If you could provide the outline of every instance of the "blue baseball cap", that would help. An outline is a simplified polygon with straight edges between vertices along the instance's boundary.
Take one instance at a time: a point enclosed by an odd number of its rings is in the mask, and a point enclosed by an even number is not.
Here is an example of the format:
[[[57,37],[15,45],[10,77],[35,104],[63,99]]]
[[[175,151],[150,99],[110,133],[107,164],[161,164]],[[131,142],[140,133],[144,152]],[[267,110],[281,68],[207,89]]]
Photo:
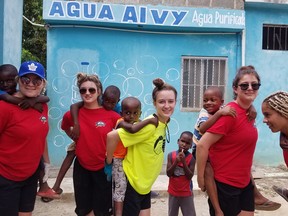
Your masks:
[[[43,79],[45,79],[45,70],[43,66],[43,65],[38,62],[32,61],[26,61],[28,62],[23,62],[20,67],[18,75],[19,77],[23,76],[27,74],[34,74],[42,78]]]

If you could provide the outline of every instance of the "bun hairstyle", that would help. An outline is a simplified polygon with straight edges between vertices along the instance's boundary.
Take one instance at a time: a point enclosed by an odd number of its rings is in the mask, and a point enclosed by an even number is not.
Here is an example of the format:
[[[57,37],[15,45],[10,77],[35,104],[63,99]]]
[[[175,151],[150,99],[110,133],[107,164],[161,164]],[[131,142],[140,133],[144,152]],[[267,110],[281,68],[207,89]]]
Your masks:
[[[255,76],[257,79],[259,84],[261,84],[260,76],[259,75],[255,69],[254,66],[250,65],[246,66],[243,66],[239,68],[237,72],[235,77],[234,77],[232,85],[233,89],[238,87],[239,82],[242,77],[247,74],[251,74]],[[234,98],[235,100],[237,97],[236,93],[233,90]]]
[[[155,86],[152,93],[152,98],[155,103],[157,96],[158,92],[162,91],[163,90],[171,90],[173,91],[175,95],[175,99],[177,99],[177,90],[172,86],[166,83],[160,78],[157,78],[153,80],[153,83]]]
[[[264,102],[262,103],[267,103],[267,104],[270,108],[274,110],[284,117],[288,119],[288,92],[280,91],[277,92],[270,95],[262,101]]]

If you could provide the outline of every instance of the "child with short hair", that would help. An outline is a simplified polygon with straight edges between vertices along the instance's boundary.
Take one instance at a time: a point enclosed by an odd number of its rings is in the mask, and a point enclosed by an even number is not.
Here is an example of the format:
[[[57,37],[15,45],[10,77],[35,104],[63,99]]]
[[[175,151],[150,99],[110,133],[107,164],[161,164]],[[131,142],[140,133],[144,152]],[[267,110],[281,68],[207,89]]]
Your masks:
[[[123,128],[131,133],[136,133],[144,127],[149,124],[154,124],[157,128],[158,124],[158,120],[156,117],[147,119],[143,121],[140,121],[140,117],[142,112],[141,109],[141,102],[137,98],[133,97],[127,97],[122,100],[121,106],[122,110],[121,113],[122,118],[118,122],[116,128]],[[127,185],[127,181],[125,175],[122,162],[125,157],[127,150],[120,141],[118,144],[113,156],[112,174],[114,183],[114,190],[113,194],[114,208],[115,216],[122,216],[123,210],[123,204]]]
[[[47,96],[41,95],[35,98],[25,98],[25,99],[14,97],[13,94],[17,92],[17,88],[16,90],[17,84],[15,78],[17,77],[18,73],[17,68],[14,66],[10,64],[4,64],[0,66],[0,100],[3,100],[9,103],[17,105],[22,109],[28,109],[30,106],[40,112],[44,111],[43,110],[41,102],[42,103],[46,103],[50,100]]]
[[[183,216],[196,216],[195,208],[194,204],[193,185],[191,180],[194,174],[195,160],[189,150],[192,146],[193,138],[193,134],[189,131],[183,131],[178,140],[178,150],[168,153],[167,166],[166,173],[169,178],[168,191],[169,195],[168,214],[170,216],[178,216],[180,207]]]
[[[223,95],[222,91],[217,87],[208,87],[205,91],[203,97],[203,107],[200,112],[197,121],[195,125],[193,136],[193,141],[192,154],[196,160],[196,147],[198,143],[202,136],[206,131],[209,128],[223,115],[227,115],[236,116],[236,110],[228,106],[221,108],[224,102]],[[216,185],[214,179],[213,170],[209,162],[207,162],[205,173],[205,180],[207,180],[206,189],[207,189],[207,193],[215,211],[215,215],[223,215],[222,211],[219,204]]]

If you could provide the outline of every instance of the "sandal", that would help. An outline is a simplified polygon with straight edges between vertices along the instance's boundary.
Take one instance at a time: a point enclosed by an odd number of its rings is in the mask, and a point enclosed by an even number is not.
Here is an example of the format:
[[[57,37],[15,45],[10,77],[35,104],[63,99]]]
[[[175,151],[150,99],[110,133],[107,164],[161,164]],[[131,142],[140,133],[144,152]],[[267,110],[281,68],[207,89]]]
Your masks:
[[[43,192],[37,192],[37,195],[43,197],[53,199],[59,199],[62,197],[51,188],[49,188],[49,189]]]
[[[41,201],[47,203],[53,200],[55,200],[50,198],[45,197],[41,197]]]
[[[274,191],[282,197],[288,202],[288,196],[287,198],[288,192],[288,190],[287,189],[278,187],[274,185],[273,187],[272,187]]]
[[[281,206],[281,204],[276,202],[270,201],[272,200],[269,200],[265,201],[265,202],[261,204],[256,204],[255,202],[255,209],[258,210],[269,211],[273,211],[279,209]]]

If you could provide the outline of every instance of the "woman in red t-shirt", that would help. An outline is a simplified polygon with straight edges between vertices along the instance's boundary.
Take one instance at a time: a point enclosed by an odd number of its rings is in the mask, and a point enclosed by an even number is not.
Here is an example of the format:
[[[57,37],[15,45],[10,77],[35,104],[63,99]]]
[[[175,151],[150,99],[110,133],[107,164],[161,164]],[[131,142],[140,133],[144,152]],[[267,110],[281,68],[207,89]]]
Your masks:
[[[112,183],[108,181],[104,172],[104,168],[106,153],[106,141],[107,133],[111,131],[115,127],[120,115],[112,110],[106,110],[100,103],[99,99],[102,94],[102,85],[97,75],[78,73],[77,76],[77,84],[81,98],[83,102],[83,106],[79,110],[78,115],[78,119],[80,127],[80,133],[78,139],[73,141],[77,142],[75,152],[76,156],[73,169],[73,180],[76,206],[75,213],[78,215],[97,215],[110,216],[112,209]],[[74,124],[70,110],[64,114],[61,127],[72,140],[74,137],[71,130]]]
[[[24,110],[18,105],[8,103],[4,101],[0,101],[1,112],[0,113],[0,212],[1,216],[22,215],[31,216],[34,208],[38,183],[40,166],[39,166],[42,155],[48,158],[46,138],[49,129],[48,122],[48,107],[46,103],[42,103],[42,113],[31,107]],[[46,85],[45,74],[45,69],[39,62],[29,61],[21,64],[16,81],[20,90],[12,95],[20,99],[31,98],[37,98],[43,91]]]
[[[214,176],[217,188],[219,203],[224,215],[235,216],[243,212],[248,216],[254,214],[254,204],[253,185],[250,177],[253,157],[256,145],[258,134],[255,124],[255,120],[249,121],[246,114],[248,110],[257,96],[260,85],[260,78],[253,66],[243,66],[237,72],[233,82],[234,101],[227,104],[235,109],[237,114],[235,118],[232,116],[221,116],[215,123],[202,137],[197,147],[196,153],[197,175],[198,184],[202,191],[205,191],[204,172],[209,155],[210,163],[214,171]],[[213,207],[209,202],[211,216],[215,214]]]

